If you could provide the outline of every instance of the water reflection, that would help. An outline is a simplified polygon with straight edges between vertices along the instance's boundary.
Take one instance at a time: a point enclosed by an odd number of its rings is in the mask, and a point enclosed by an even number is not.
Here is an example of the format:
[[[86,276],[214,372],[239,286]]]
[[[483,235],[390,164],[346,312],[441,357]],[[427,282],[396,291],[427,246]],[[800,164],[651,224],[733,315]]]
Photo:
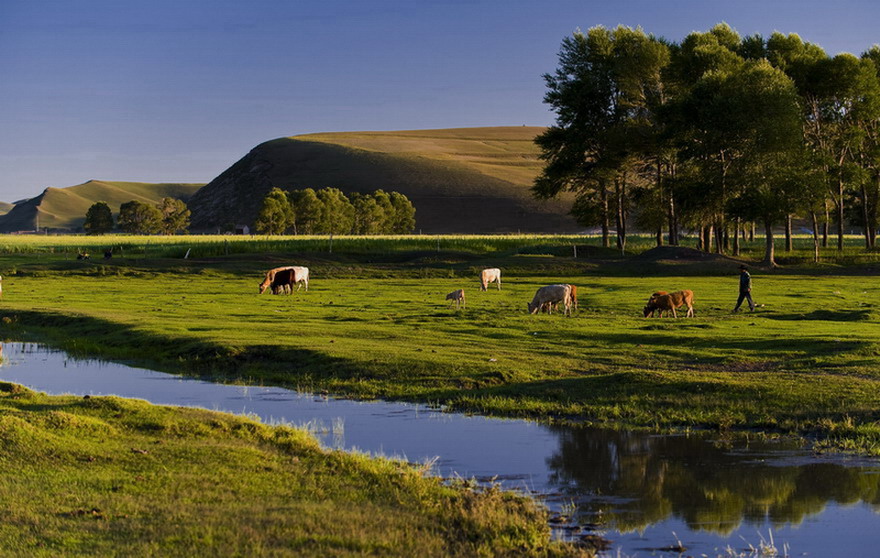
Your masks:
[[[551,473],[548,483],[577,503],[581,521],[585,523],[603,523],[620,532],[636,531],[673,517],[680,518],[690,529],[730,535],[744,522],[753,525],[771,524],[774,528],[801,524],[807,517],[820,514],[830,502],[846,505],[862,502],[880,512],[880,475],[877,467],[852,467],[806,455],[795,446],[777,442],[714,442],[699,436],[656,436],[630,432],[552,427],[559,437],[558,451],[546,459]]]

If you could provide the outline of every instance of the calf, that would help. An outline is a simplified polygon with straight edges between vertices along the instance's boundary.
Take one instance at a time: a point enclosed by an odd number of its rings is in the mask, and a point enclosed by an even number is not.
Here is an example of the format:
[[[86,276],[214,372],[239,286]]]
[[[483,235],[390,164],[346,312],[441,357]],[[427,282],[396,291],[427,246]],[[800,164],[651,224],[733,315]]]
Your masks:
[[[465,293],[463,289],[458,289],[446,295],[445,299],[452,301],[451,305],[454,305],[458,309],[462,307],[466,307]]]
[[[644,316],[647,317],[650,313],[652,316],[655,310],[659,311],[660,318],[665,310],[667,312],[671,311],[674,318],[677,318],[676,309],[683,305],[687,306],[687,317],[693,317],[694,313],[693,308],[693,292],[689,290],[684,290],[668,294],[658,294],[652,295],[644,309]]]

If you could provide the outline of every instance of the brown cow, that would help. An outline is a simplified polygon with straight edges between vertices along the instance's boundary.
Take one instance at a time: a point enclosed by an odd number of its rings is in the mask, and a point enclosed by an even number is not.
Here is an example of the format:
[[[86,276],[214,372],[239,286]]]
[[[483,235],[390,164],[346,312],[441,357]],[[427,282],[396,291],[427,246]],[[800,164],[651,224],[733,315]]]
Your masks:
[[[649,314],[653,315],[655,310],[659,311],[658,317],[662,317],[663,311],[672,312],[674,318],[677,318],[676,308],[687,305],[687,317],[693,317],[693,292],[689,290],[683,290],[669,294],[655,294],[649,299],[648,303],[644,308],[644,317],[648,317]]]
[[[653,301],[656,297],[669,294],[667,291],[656,291],[650,296],[645,306],[652,306]],[[650,316],[653,317],[655,312],[660,310],[654,307],[650,312]],[[647,315],[644,317],[648,317]]]

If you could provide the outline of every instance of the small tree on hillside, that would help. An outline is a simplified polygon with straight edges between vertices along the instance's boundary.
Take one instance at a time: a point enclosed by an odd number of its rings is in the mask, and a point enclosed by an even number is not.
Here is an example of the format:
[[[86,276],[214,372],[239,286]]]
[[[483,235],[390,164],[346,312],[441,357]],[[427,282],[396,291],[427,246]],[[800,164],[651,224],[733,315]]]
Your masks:
[[[277,188],[273,188],[264,199],[263,204],[255,224],[256,231],[261,234],[278,235],[283,234],[294,222],[294,212],[285,192]]]
[[[176,198],[164,197],[158,207],[162,214],[162,233],[168,235],[172,235],[178,232],[186,232],[189,225],[191,212],[183,201]]]
[[[162,213],[157,207],[135,200],[121,204],[117,224],[120,229],[126,232],[134,234],[156,234],[162,232]]]
[[[107,203],[102,201],[94,204],[88,209],[83,227],[86,232],[91,235],[105,234],[113,229],[114,224],[111,210]]]

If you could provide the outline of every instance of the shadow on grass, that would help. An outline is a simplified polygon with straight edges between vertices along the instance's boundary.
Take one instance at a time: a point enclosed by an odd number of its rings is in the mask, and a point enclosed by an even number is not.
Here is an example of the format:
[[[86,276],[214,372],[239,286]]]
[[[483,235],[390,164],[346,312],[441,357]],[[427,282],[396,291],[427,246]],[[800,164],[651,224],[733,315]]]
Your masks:
[[[63,350],[75,357],[104,358],[115,361],[144,363],[151,369],[177,374],[229,381],[257,378],[263,381],[277,382],[281,385],[302,384],[318,378],[348,378],[364,376],[366,371],[354,362],[328,355],[315,350],[267,345],[239,346],[225,346],[199,339],[158,335],[116,323],[88,316],[44,313],[33,311],[14,311],[1,316],[0,333],[5,338],[46,343]]]
[[[793,321],[809,320],[816,321],[838,321],[843,322],[866,321],[876,319],[876,311],[870,308],[856,310],[816,310],[809,313],[799,314],[795,313],[791,314],[767,314],[761,317],[774,320]]]

